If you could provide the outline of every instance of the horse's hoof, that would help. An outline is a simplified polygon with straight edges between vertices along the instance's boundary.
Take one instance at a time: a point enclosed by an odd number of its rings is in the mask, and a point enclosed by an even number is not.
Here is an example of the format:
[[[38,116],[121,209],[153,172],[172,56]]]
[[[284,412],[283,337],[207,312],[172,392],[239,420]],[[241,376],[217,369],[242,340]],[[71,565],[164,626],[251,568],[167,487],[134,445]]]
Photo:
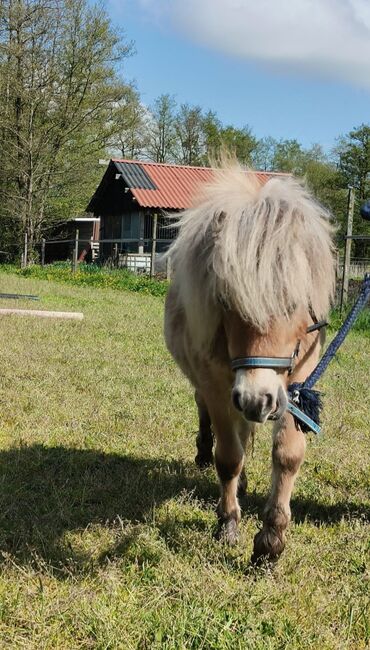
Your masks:
[[[234,518],[230,518],[225,521],[220,521],[218,528],[216,532],[216,539],[233,547],[238,541],[239,537],[238,524]]]
[[[266,562],[271,564],[276,562],[285,548],[285,541],[283,537],[278,535],[274,529],[268,528],[264,528],[254,537],[254,542],[253,553],[251,559],[251,564],[258,566]]]
[[[207,467],[212,466],[214,462],[212,450],[211,452],[205,451],[198,451],[198,452],[195,458],[195,462],[197,466],[201,469],[206,469]]]

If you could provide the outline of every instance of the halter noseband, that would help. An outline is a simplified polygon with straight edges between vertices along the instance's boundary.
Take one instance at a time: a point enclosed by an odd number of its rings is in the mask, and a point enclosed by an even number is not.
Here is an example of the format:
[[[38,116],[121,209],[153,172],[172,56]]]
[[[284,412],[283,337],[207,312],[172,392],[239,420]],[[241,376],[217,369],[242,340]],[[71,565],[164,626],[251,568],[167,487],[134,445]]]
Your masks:
[[[244,368],[261,368],[284,369],[288,369],[288,373],[291,374],[294,368],[296,353],[295,351],[291,357],[249,357],[237,358],[231,361],[231,368],[235,371]]]
[[[257,357],[250,356],[233,359],[231,362],[231,368],[235,371],[244,368],[260,368],[283,369],[288,370],[288,375],[292,374],[295,366],[296,358],[298,357],[300,345],[300,340],[298,340],[293,354],[289,357],[265,357],[263,356]],[[292,389],[298,385],[293,383],[288,389],[288,400],[287,409],[293,416],[296,422],[298,420],[310,429],[316,433],[320,433],[320,427],[317,423],[298,407],[299,401],[299,390],[289,390],[290,387]],[[310,333],[314,331],[320,330],[329,324],[325,321],[315,322],[306,329],[306,333]]]

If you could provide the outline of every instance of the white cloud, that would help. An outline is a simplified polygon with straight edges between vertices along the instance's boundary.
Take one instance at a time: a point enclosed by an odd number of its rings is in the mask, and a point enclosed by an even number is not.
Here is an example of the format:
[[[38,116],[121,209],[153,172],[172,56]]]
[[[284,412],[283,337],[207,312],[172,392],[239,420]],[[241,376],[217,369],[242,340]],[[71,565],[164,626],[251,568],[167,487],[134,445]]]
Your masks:
[[[263,63],[281,71],[291,71],[315,77],[340,80],[370,88],[370,0],[140,0],[143,9],[151,14],[156,21],[169,19],[174,28],[203,45],[234,56]]]

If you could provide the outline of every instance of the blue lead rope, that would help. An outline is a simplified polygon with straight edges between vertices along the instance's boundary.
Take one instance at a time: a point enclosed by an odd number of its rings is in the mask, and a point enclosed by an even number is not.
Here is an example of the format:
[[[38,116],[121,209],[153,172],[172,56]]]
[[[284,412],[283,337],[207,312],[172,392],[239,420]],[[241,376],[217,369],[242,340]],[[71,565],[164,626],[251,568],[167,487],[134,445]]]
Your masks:
[[[288,386],[288,390],[289,400],[287,409],[293,416],[297,425],[301,428],[303,432],[312,431],[316,433],[320,433],[320,413],[322,406],[320,391],[313,390],[313,387],[326,369],[330,362],[345,339],[349,331],[356,320],[359,314],[368,302],[370,295],[370,274],[365,274],[360,293],[358,298],[334,339],[330,344],[319,362],[313,371],[308,377],[303,384],[295,383]]]

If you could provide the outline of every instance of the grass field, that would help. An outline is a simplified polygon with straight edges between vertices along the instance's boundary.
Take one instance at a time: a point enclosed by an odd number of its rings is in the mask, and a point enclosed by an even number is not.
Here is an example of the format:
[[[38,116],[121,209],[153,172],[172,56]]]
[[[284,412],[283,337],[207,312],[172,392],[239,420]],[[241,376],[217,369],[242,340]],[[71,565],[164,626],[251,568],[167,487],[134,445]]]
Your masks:
[[[0,273],[0,291],[40,294],[43,309],[83,310],[86,319],[81,323],[0,317],[0,562],[0,648],[65,649],[75,648],[159,650],[196,649],[366,649],[370,644],[369,601],[369,377],[370,339],[358,332],[352,332],[320,384],[325,394],[324,435],[317,439],[309,436],[307,455],[292,501],[293,518],[286,550],[273,573],[249,567],[252,543],[269,483],[270,432],[266,427],[257,432],[254,457],[248,459],[249,496],[245,499],[240,544],[232,550],[213,539],[218,488],[214,469],[202,473],[193,465],[196,418],[191,389],[166,352],[162,337],[163,298],[117,290],[82,287]]]

